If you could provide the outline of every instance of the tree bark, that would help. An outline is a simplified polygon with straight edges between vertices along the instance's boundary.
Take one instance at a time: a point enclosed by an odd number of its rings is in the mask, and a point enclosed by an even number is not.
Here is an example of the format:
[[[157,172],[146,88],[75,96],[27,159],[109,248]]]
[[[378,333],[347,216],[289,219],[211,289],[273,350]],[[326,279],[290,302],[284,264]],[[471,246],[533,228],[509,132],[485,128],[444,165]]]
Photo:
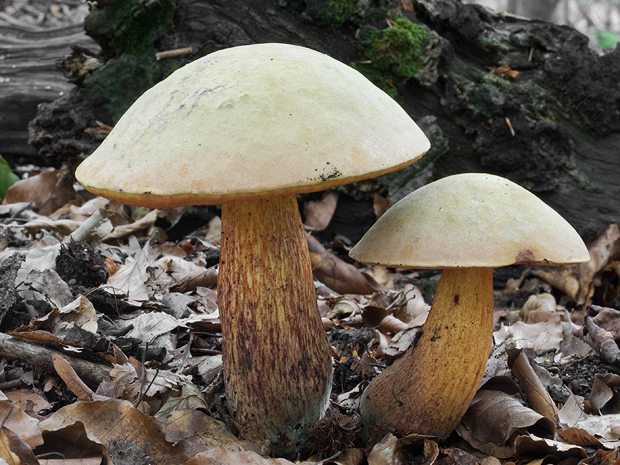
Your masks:
[[[37,150],[28,143],[29,137],[28,124],[37,114],[37,108],[40,103],[51,102],[69,93],[75,86],[65,78],[56,64],[57,60],[62,60],[70,53],[72,45],[95,48],[96,44],[93,39],[87,38],[82,24],[49,30],[31,30],[30,28],[0,23],[0,155],[37,155]]]
[[[620,189],[615,178],[620,170],[620,93],[616,78],[620,72],[620,49],[601,57],[590,49],[586,37],[572,28],[493,12],[479,6],[464,4],[457,0],[400,0],[361,2],[338,0],[254,0],[234,4],[222,1],[177,0],[173,14],[174,28],[154,42],[153,53],[145,58],[112,53],[111,38],[89,31],[112,57],[105,66],[89,75],[71,97],[41,108],[32,126],[40,151],[51,158],[64,156],[72,146],[73,153],[88,152],[98,145],[96,139],[54,128],[54,119],[74,119],[76,125],[94,126],[96,120],[112,124],[140,93],[176,67],[215,50],[236,45],[264,42],[287,42],[320,50],[367,73],[378,85],[389,91],[427,133],[433,146],[427,155],[408,169],[384,178],[395,201],[429,180],[460,172],[485,172],[505,176],[531,190],[563,215],[586,239],[620,219]],[[386,39],[395,28],[412,31],[407,22],[424,27],[425,37],[410,35],[403,47]],[[154,52],[190,46],[193,51],[189,56],[154,62]],[[114,90],[97,94],[91,83],[108,73],[118,85]],[[129,72],[131,63],[143,73],[138,76]],[[422,44],[413,60],[406,55]]]

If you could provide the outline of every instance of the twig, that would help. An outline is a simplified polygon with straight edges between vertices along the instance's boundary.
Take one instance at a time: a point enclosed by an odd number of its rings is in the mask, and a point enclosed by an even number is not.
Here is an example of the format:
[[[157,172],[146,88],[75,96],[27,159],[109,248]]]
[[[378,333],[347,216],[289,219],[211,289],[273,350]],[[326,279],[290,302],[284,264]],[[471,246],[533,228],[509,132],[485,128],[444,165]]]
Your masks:
[[[53,354],[61,355],[68,361],[79,376],[82,379],[92,388],[96,389],[103,380],[107,379],[112,368],[102,363],[92,362],[46,347],[19,338],[0,333],[0,357],[4,357],[8,359],[18,360],[51,373],[56,373],[53,362]]]
[[[192,47],[184,47],[186,48],[181,48],[173,50],[169,50],[161,52],[157,52],[156,55],[156,59],[158,60],[179,56],[190,54],[192,51]]]
[[[3,428],[5,424],[11,415],[14,409],[14,406],[10,406],[10,407],[5,417],[0,425],[0,428]]]

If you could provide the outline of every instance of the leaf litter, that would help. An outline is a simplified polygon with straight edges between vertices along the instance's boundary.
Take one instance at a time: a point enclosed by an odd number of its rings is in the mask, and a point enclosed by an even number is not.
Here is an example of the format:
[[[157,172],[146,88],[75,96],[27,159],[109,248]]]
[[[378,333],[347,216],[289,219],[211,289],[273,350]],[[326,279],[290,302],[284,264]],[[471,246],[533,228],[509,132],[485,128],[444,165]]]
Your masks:
[[[358,400],[365,386],[412,345],[427,316],[439,272],[360,267],[346,257],[347,241],[337,237],[332,244],[322,243],[310,234],[328,226],[339,195],[326,193],[321,201],[307,206],[309,239],[319,308],[331,344],[334,370],[331,410],[311,431],[312,443],[296,457],[276,458],[266,456],[257,445],[237,438],[235,425],[222,401],[223,391],[220,320],[216,302],[217,266],[208,265],[217,251],[218,222],[212,222],[206,237],[194,233],[170,243],[158,220],[183,221],[180,211],[129,210],[99,197],[83,201],[74,191],[52,193],[63,173],[55,173],[30,182],[37,199],[20,186],[12,193],[14,202],[0,206],[0,320],[2,332],[0,375],[0,457],[8,463],[58,463],[48,457],[88,460],[100,463],[206,464],[217,463],[279,464],[293,463],[392,464],[491,464],[517,462],[614,463],[620,443],[620,358],[617,338],[620,304],[618,297],[620,236],[615,224],[590,243],[591,263],[556,269],[513,267],[513,276],[497,285],[494,345],[479,392],[456,431],[444,442],[412,435],[400,438],[388,433],[369,443],[356,437]]]

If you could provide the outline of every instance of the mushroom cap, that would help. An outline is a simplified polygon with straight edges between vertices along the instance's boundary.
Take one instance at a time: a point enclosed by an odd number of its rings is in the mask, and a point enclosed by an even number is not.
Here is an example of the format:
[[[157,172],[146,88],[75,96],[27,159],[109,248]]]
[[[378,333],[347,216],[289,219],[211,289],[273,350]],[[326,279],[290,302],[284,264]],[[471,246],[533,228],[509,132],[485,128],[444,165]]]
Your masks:
[[[129,108],[97,150],[77,168],[76,177],[88,191],[126,203],[154,207],[168,207],[197,204],[210,204],[316,191],[401,169],[421,157],[431,146],[422,131],[395,101],[352,68],[326,55],[303,47],[281,44],[256,44],[220,50],[186,65],[146,92]]]
[[[527,190],[508,180],[494,175],[473,173],[453,175],[428,184],[405,197],[389,209],[371,228],[350,252],[351,257],[362,263],[411,268],[499,267],[514,264],[548,265],[587,262],[590,258],[587,248],[574,228],[556,212]]]

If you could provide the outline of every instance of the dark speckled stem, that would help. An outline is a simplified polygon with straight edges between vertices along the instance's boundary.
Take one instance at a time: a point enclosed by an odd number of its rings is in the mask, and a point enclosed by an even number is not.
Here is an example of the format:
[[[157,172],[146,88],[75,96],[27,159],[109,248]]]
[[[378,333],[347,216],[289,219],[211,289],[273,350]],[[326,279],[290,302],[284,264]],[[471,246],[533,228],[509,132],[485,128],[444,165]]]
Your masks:
[[[305,435],[305,428],[315,423],[325,413],[331,388],[331,360],[330,351],[317,306],[308,247],[295,195],[273,199],[238,202],[222,205],[222,234],[220,268],[218,279],[218,301],[221,313],[226,393],[233,418],[240,424],[243,437],[262,441],[267,438],[273,446],[297,444]]]

